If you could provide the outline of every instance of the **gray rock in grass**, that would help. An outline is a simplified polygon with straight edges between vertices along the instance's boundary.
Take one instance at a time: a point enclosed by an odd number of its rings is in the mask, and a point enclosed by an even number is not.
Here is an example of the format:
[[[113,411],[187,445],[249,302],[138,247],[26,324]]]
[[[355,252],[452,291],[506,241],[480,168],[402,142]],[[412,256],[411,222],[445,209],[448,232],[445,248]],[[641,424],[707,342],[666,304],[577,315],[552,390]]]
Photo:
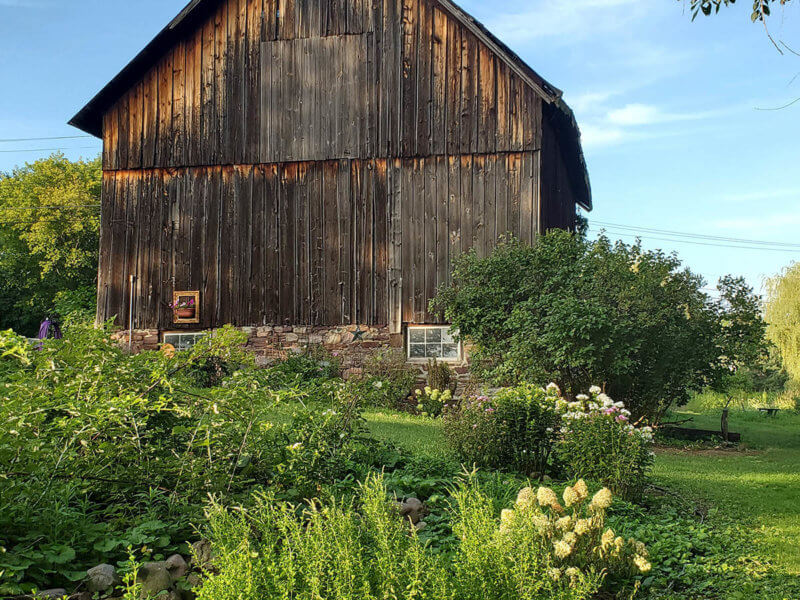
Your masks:
[[[121,580],[116,571],[114,566],[107,564],[102,564],[88,570],[86,584],[88,590],[93,593],[105,592],[121,584]]]

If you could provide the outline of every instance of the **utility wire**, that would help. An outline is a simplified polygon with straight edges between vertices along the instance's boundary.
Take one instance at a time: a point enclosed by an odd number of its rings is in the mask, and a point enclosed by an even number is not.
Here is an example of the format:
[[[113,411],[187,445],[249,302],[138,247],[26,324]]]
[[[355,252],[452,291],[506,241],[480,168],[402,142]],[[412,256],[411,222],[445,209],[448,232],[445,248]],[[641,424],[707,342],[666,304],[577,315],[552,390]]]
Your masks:
[[[82,146],[84,147],[62,148],[45,148],[31,149],[9,150],[0,150],[0,153],[12,153],[35,152],[47,152],[64,151],[68,151],[86,149],[97,149],[97,146]]]
[[[74,139],[80,139],[91,138],[94,136],[88,135],[76,135],[74,136],[46,137],[21,138],[11,139],[0,139],[0,143],[14,143],[18,142],[39,141],[61,140]]]
[[[786,252],[796,254],[800,254],[800,248],[796,249],[792,248],[780,248],[760,246],[751,246],[727,244],[695,241],[684,239],[669,238],[638,234],[629,232],[610,231],[615,235],[637,239],[641,239],[670,242],[694,245],[710,247],[750,250],[763,251]]]
[[[800,249],[800,244],[749,239],[701,234],[668,230],[637,226],[626,225],[601,221],[590,221],[590,225],[594,223],[598,225],[633,231],[640,231],[650,233],[655,233],[661,235],[667,235],[691,238],[696,239],[740,243],[755,245],[761,245],[778,246],[796,248]]]

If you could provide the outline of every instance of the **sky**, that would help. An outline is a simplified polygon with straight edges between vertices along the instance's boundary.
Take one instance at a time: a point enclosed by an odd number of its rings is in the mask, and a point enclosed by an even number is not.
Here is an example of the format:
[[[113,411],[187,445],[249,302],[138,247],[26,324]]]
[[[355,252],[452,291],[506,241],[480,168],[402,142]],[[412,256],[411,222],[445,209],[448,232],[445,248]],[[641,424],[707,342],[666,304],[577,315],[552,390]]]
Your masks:
[[[712,287],[723,274],[743,275],[760,291],[764,280],[800,258],[800,103],[774,111],[800,97],[800,57],[786,49],[780,54],[761,25],[750,23],[748,2],[741,2],[712,18],[691,19],[687,6],[678,0],[463,0],[459,3],[517,52],[528,64],[560,90],[577,115],[593,188],[595,209],[589,216],[592,237],[605,228],[607,236],[631,242],[638,233],[644,246],[677,253],[688,267],[704,276]],[[66,122],[184,7],[186,0],[0,0],[0,173],[62,148],[69,158],[97,155],[101,142],[90,138],[54,140],[6,141],[40,137],[82,136]],[[771,36],[800,51],[800,0],[776,10],[768,26]],[[794,248],[669,235],[664,230],[721,238],[795,244]]]

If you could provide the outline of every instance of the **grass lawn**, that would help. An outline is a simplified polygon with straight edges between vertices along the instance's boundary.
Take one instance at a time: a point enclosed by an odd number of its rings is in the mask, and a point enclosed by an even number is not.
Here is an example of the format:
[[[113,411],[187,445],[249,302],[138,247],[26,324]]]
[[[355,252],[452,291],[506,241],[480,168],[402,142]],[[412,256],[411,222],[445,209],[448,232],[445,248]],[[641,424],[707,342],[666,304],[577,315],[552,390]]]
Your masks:
[[[750,412],[731,412],[730,423],[731,431],[743,433],[743,444],[739,450],[699,450],[663,449],[658,452],[654,472],[656,482],[686,496],[690,500],[706,504],[726,518],[740,520],[743,527],[755,528],[754,540],[763,546],[760,553],[785,573],[800,574],[800,415],[786,411],[773,418]],[[371,433],[415,453],[436,456],[449,456],[440,420],[426,419],[392,411],[375,409],[365,413]],[[682,418],[691,417],[693,422],[685,426],[712,429],[719,428],[719,414],[687,411],[676,413]]]
[[[729,420],[730,430],[743,434],[742,448],[736,451],[716,451],[666,450],[658,452],[655,468],[655,478],[666,487],[685,492],[692,497],[707,501],[722,513],[741,520],[743,526],[756,528],[754,538],[774,564],[789,573],[800,574],[800,414],[784,411],[772,419],[754,411],[732,412]],[[702,414],[688,410],[677,413],[680,417],[691,417],[693,422],[684,426],[705,429],[719,429],[719,414]]]

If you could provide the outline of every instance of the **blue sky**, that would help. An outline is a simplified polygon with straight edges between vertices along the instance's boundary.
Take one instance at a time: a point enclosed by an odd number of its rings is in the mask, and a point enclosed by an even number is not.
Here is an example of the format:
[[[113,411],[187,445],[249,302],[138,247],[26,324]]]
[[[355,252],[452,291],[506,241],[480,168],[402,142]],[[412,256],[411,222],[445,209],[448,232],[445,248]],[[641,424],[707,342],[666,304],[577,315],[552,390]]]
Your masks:
[[[461,5],[489,27],[543,76],[564,91],[581,124],[596,206],[589,220],[630,226],[628,233],[642,227],[734,238],[800,243],[800,103],[784,110],[759,110],[781,106],[800,96],[800,56],[777,53],[761,26],[750,24],[748,2],[742,2],[714,18],[691,21],[685,6],[674,0],[515,0],[504,2],[462,0]],[[138,52],[183,6],[186,0],[71,0],[0,0],[0,139],[81,135],[65,122]],[[799,257],[800,253],[728,248],[679,242],[648,231],[645,246],[677,251],[686,264],[712,282],[725,273],[744,274],[755,286]],[[101,146],[91,138],[50,141],[0,142],[0,172],[49,153],[51,148],[64,148],[68,157],[92,156]],[[773,36],[800,47],[800,1],[775,13],[769,26]]]

